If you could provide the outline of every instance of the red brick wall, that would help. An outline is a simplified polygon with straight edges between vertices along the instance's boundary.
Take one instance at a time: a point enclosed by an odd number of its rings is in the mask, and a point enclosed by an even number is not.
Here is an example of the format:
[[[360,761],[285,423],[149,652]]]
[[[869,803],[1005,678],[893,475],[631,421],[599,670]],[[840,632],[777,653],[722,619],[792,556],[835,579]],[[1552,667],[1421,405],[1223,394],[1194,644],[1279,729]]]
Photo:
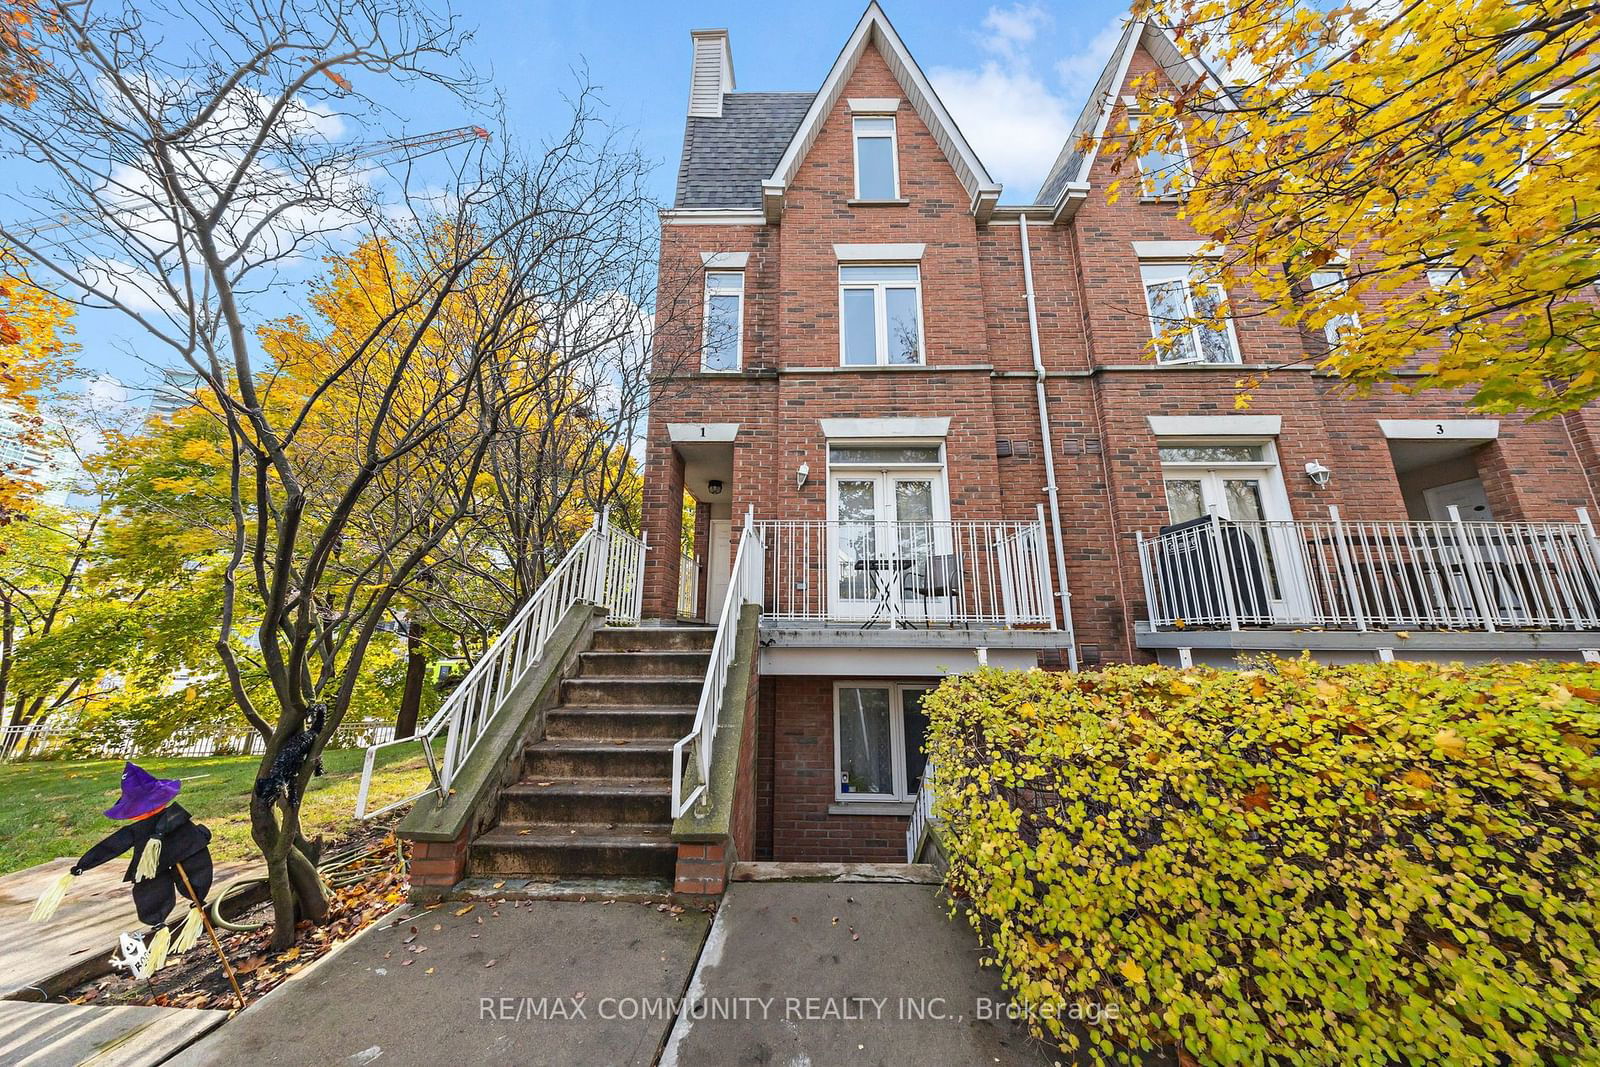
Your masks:
[[[774,678],[773,744],[770,798],[772,816],[771,858],[778,861],[813,862],[904,862],[908,817],[874,815],[830,815],[828,809],[835,795],[833,678],[787,677]]]

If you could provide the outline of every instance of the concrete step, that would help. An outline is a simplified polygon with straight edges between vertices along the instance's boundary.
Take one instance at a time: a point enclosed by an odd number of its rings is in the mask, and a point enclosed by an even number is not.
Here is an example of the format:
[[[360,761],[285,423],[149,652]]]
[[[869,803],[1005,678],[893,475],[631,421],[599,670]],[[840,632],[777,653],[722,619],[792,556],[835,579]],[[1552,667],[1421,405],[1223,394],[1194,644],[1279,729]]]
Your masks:
[[[503,789],[500,800],[499,819],[501,823],[535,823],[666,824],[670,822],[670,778],[573,777],[575,778],[525,779]]]
[[[675,740],[684,736],[692,726],[696,709],[694,705],[634,707],[564,705],[549,711],[546,722],[546,737],[553,739],[587,739],[610,740],[622,738],[664,738]]]
[[[539,781],[570,777],[670,778],[673,740],[665,738],[636,738],[611,741],[588,739],[546,739],[528,746],[524,755],[523,781]]]
[[[640,707],[698,705],[704,681],[701,677],[613,676],[568,678],[562,682],[562,703],[571,705],[586,706]]]
[[[656,651],[689,650],[709,651],[715,639],[715,629],[711,627],[689,626],[636,626],[632,627],[603,627],[596,632],[592,645],[594,651]]]
[[[670,824],[611,826],[600,824],[502,823],[476,839],[469,848],[467,870],[469,876],[499,875],[532,878],[584,875],[671,877],[675,866],[676,848],[672,841]]]
[[[690,677],[703,680],[709,666],[710,656],[709,651],[675,649],[664,651],[590,651],[580,654],[579,677],[620,677],[633,675],[657,677]]]

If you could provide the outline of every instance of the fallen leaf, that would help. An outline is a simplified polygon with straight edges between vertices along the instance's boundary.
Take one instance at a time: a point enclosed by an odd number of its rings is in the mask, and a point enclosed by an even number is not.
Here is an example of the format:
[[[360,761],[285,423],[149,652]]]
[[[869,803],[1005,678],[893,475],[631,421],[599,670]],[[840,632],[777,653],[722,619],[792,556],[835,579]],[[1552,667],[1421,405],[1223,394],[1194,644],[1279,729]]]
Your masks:
[[[476,904],[470,903],[452,913],[458,917],[465,915],[474,909],[475,905]]]
[[[485,965],[485,969],[496,966],[497,960],[492,959],[487,961]]]
[[[425,970],[425,975],[431,975],[435,972],[435,968],[431,967]]]

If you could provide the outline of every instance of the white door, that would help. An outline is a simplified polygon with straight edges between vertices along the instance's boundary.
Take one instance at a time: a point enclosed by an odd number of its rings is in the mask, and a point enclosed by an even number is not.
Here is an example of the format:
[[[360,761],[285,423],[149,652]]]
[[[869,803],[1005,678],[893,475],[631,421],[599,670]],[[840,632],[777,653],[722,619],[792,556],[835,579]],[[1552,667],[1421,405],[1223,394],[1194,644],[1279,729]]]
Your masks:
[[[1456,506],[1462,519],[1466,521],[1494,522],[1484,487],[1480,479],[1472,478],[1423,490],[1423,497],[1430,519],[1436,522],[1450,522],[1449,506]]]
[[[715,624],[720,618],[731,576],[731,537],[732,519],[710,519],[708,535],[706,622]]]
[[[1276,467],[1264,469],[1236,468],[1169,468],[1163,472],[1170,519],[1175,525],[1214,514],[1238,525],[1254,542],[1262,567],[1262,578],[1269,617],[1244,621],[1290,621],[1307,615],[1309,591],[1304,578],[1298,531],[1286,521],[1291,517]],[[1237,592],[1248,616],[1252,596],[1244,589]]]
[[[941,474],[931,472],[853,471],[834,473],[830,486],[830,509],[833,533],[829,553],[830,614],[844,618],[866,618],[889,623],[904,618],[906,604],[914,600],[920,614],[920,601],[909,592],[938,552],[947,551],[948,531],[941,519],[945,513]]]

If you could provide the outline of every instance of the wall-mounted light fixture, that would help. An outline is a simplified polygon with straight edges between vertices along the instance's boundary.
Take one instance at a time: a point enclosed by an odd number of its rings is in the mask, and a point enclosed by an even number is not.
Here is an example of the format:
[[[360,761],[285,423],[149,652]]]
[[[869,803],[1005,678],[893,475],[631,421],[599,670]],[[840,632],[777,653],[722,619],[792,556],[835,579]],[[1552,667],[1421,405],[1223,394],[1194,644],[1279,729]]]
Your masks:
[[[808,481],[810,470],[808,462],[802,462],[798,468],[796,474],[797,489],[802,488]]]
[[[708,481],[707,487],[710,495],[715,496],[722,494],[724,486],[722,481],[717,479],[712,479]]]
[[[1328,485],[1331,479],[1331,470],[1319,461],[1313,460],[1306,463],[1305,468],[1306,474],[1317,487],[1324,487]]]

